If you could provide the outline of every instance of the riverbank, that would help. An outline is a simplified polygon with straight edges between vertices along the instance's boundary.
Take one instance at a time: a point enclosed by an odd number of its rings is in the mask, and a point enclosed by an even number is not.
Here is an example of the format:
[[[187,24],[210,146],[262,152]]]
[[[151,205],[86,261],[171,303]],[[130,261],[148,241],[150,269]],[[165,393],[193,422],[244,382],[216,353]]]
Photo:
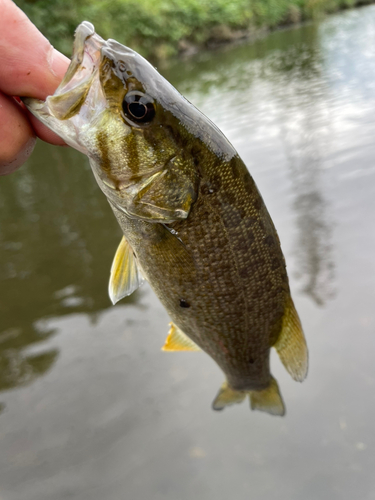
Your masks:
[[[71,53],[72,37],[75,28],[84,19],[91,21],[95,26],[98,33],[104,38],[113,38],[133,48],[152,60],[164,60],[179,54],[189,55],[203,48],[208,48],[244,39],[257,38],[266,32],[282,26],[315,19],[338,10],[373,3],[375,0],[192,0],[155,1],[151,0],[76,0],[15,0],[57,49],[68,55]]]

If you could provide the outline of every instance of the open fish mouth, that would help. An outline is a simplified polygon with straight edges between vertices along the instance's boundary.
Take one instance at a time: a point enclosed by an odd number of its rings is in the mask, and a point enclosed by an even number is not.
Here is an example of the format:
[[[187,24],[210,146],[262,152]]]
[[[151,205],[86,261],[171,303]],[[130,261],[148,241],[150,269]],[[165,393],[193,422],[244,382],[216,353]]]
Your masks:
[[[62,81],[52,96],[48,96],[45,101],[28,97],[21,98],[27,108],[41,121],[52,130],[57,133],[71,146],[87,154],[86,148],[78,140],[79,133],[92,116],[106,106],[105,99],[101,92],[98,73],[102,58],[101,51],[107,42],[96,33],[94,27],[91,23],[84,21],[76,29],[71,63]]]
[[[72,59],[67,71],[62,81],[53,96],[49,96],[46,101],[53,115],[60,120],[68,119],[75,114],[83,103],[86,97],[93,79],[98,70],[101,58],[100,53],[101,49],[105,42],[100,36],[95,33],[94,26],[90,23],[85,21],[78,26],[75,35]]]

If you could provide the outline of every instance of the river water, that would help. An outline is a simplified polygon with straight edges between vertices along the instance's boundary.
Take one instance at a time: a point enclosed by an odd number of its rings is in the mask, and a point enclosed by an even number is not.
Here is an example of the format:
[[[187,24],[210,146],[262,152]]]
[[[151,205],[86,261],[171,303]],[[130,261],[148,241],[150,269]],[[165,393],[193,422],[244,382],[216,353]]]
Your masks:
[[[287,262],[293,296],[303,322],[310,353],[310,371],[304,384],[294,383],[274,354],[271,362],[288,410],[284,419],[250,411],[245,403],[216,414],[209,407],[224,377],[212,360],[204,353],[166,353],[160,351],[168,330],[168,317],[147,284],[114,307],[109,302],[107,286],[112,257],[122,235],[84,157],[73,150],[39,144],[27,165],[16,173],[0,180],[0,500],[117,500],[121,499],[154,500],[249,500],[346,500],[375,498],[375,226],[375,6],[370,6],[328,17],[323,22],[276,32],[257,42],[203,54],[163,70],[166,77],[223,130],[243,158],[258,185],[277,228]]]

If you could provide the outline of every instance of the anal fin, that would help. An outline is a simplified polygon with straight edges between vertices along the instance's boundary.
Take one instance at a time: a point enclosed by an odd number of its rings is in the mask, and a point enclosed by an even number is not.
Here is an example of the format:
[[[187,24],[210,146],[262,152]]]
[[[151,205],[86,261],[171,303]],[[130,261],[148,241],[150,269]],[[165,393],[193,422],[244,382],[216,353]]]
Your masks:
[[[286,307],[283,319],[281,332],[274,346],[284,366],[294,380],[302,382],[306,378],[308,367],[308,352],[306,342],[299,317],[291,298],[290,298]]]
[[[170,328],[168,336],[162,350],[167,351],[200,351],[200,349],[197,344],[196,344],[173,323],[170,323]]]
[[[141,285],[144,280],[138,268],[136,260],[132,249],[124,237],[123,237],[119,245],[114,258],[111,269],[109,285],[109,295],[113,305],[121,299],[131,294]]]

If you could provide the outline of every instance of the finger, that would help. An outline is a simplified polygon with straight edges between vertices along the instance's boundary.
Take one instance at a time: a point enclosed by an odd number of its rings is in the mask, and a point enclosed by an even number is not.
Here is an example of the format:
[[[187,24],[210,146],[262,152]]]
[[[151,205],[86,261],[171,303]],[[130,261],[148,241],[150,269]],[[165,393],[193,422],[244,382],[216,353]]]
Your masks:
[[[32,126],[37,136],[42,140],[51,144],[62,146],[67,146],[63,139],[56,134],[51,130],[43,124],[33,115],[29,111],[25,109],[25,111]]]
[[[66,144],[61,137],[57,135],[43,124],[34,116],[29,112],[19,97],[13,97],[18,102],[19,106],[27,117],[34,131],[38,137],[44,141],[55,145],[66,146]]]
[[[36,139],[34,132],[28,119],[21,107],[13,98],[0,93],[0,175],[4,175],[12,172],[24,163],[33,151]]]
[[[12,2],[8,0],[0,0],[0,31],[1,35],[0,44],[0,90],[9,95],[27,96],[44,99],[49,95],[53,94],[65,73],[70,60],[53,48],[49,42],[38,30],[21,10]]]

